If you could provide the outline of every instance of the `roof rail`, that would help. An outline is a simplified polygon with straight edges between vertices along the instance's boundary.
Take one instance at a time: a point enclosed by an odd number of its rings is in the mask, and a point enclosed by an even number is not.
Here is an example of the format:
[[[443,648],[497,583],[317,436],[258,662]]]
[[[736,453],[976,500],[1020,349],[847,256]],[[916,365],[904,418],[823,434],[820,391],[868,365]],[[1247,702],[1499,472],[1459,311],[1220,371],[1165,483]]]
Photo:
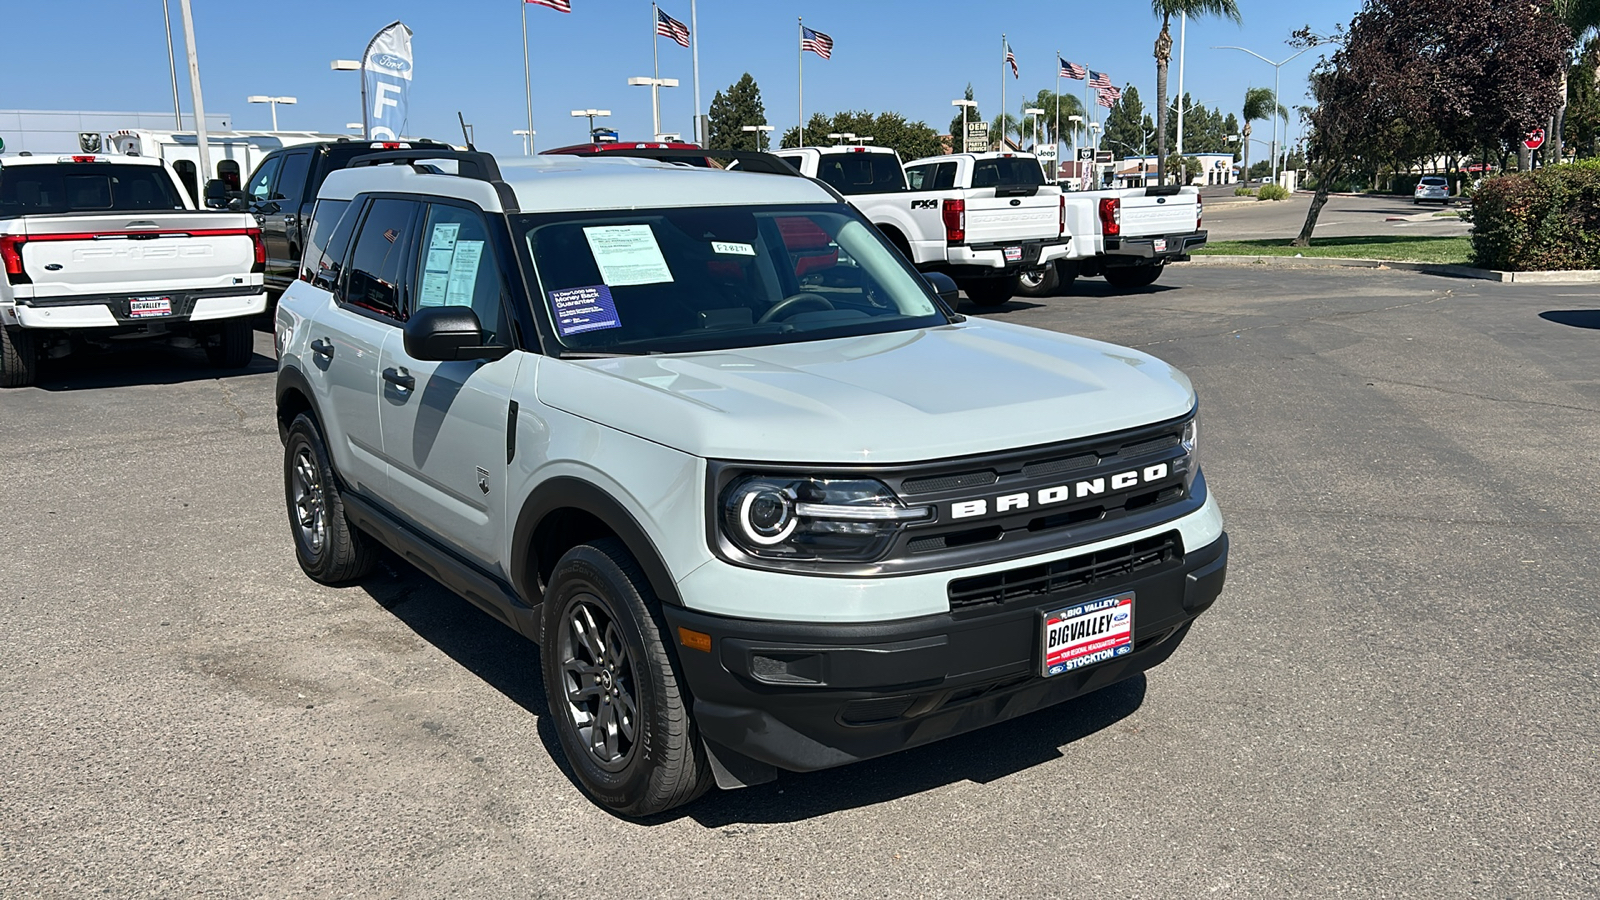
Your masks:
[[[514,192],[503,179],[497,163],[491,154],[478,151],[460,151],[446,146],[442,149],[422,147],[377,152],[356,157],[349,164],[350,168],[366,167],[389,164],[408,164],[414,166],[418,163],[430,160],[454,160],[457,164],[456,176],[486,182],[493,186],[500,199],[505,212],[512,213],[519,211]]]
[[[599,158],[614,157],[643,158],[666,162],[712,159],[721,162],[734,162],[738,164],[737,171],[794,176],[800,176],[800,172],[786,161],[770,153],[751,151],[690,148],[630,148],[605,151],[595,155]]]

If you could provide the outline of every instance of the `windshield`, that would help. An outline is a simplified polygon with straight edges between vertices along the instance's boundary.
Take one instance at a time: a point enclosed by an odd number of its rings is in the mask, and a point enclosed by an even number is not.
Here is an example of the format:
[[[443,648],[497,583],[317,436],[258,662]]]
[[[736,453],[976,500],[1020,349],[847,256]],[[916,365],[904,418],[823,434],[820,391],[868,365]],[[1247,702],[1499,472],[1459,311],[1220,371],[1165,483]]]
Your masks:
[[[0,166],[0,216],[97,211],[135,211],[180,210],[185,208],[165,170],[156,166],[95,163],[61,163],[54,165]]]
[[[977,160],[973,166],[972,188],[1041,186],[1046,183],[1042,169],[1035,158],[1000,157]]]
[[[575,352],[638,354],[736,348],[915,329],[948,323],[924,281],[848,206],[726,207],[526,215],[514,220],[530,251],[547,314],[562,348]]]

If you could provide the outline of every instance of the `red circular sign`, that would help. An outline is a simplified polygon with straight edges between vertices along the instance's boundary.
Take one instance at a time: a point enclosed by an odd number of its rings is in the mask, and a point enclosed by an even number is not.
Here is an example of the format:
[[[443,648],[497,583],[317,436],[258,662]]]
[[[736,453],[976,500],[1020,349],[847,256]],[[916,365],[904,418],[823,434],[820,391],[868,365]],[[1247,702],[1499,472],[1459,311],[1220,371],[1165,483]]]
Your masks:
[[[1523,143],[1526,148],[1530,150],[1537,150],[1542,146],[1545,140],[1546,133],[1544,128],[1536,128],[1528,133]]]

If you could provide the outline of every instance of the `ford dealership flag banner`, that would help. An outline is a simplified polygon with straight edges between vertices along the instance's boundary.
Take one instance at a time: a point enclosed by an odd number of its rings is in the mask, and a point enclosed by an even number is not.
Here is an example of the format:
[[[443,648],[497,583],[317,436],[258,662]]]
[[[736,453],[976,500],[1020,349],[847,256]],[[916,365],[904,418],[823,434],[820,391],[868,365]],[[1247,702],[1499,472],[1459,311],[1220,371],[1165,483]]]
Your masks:
[[[408,99],[413,70],[411,42],[413,31],[397,20],[379,31],[370,42],[362,62],[364,85],[364,114],[367,140],[394,140],[405,133],[408,119]]]

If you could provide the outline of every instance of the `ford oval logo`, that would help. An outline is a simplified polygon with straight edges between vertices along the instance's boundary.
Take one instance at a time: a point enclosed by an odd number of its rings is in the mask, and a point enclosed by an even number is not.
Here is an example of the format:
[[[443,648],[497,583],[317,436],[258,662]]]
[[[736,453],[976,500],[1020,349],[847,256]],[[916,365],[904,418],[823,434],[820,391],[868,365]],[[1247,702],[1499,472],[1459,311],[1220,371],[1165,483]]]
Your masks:
[[[409,61],[397,55],[388,53],[382,53],[372,57],[372,63],[377,67],[399,73],[404,73],[410,71],[412,66]]]
[[[64,268],[60,263],[49,263],[44,268],[48,271],[59,271]]]
[[[1162,204],[1166,203],[1166,198],[1157,198],[1157,202],[1158,204]]]

